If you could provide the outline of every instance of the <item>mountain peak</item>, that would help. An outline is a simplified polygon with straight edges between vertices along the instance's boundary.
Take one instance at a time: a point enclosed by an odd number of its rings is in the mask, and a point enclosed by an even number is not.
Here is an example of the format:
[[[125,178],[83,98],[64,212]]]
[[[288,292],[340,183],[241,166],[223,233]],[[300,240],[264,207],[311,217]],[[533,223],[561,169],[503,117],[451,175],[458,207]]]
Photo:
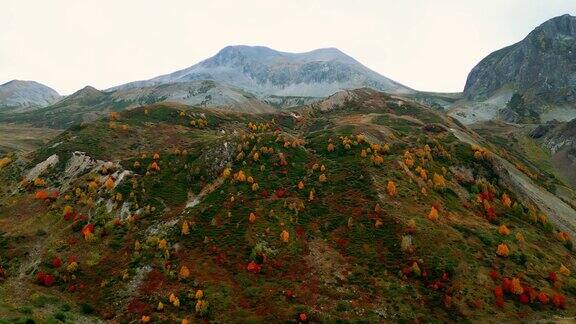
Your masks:
[[[62,102],[78,101],[84,103],[93,102],[106,96],[107,94],[91,86],[88,85],[66,97]]]
[[[555,17],[548,20],[536,28],[530,35],[538,35],[542,33],[547,37],[554,38],[560,36],[565,36],[576,37],[576,17],[568,14],[566,14],[559,16]]]
[[[35,108],[47,106],[57,101],[61,96],[53,89],[35,81],[19,80],[15,79],[0,85],[0,106],[4,107],[25,108]]]
[[[202,80],[212,80],[222,84],[242,89],[261,97],[276,96],[325,97],[339,91],[365,87],[369,87],[382,91],[394,93],[410,93],[414,91],[371,70],[338,49],[333,47],[316,49],[308,52],[295,53],[278,51],[264,46],[232,45],[224,47],[215,55],[193,66],[148,80],[134,82],[110,89],[115,90],[141,87],[145,85],[155,85]]]
[[[573,81],[576,75],[576,17],[566,14],[548,20],[537,27],[518,43],[506,47],[492,53],[486,57],[474,67],[468,76],[464,92],[468,99],[476,101],[489,101],[495,104],[494,109],[504,113],[499,116],[508,121],[527,121],[541,114],[543,107],[547,107],[548,113],[557,107],[573,103],[576,99],[576,87]],[[521,105],[517,107],[508,107],[507,103],[511,102],[513,96],[520,99]],[[576,118],[576,113],[564,114],[565,118]]]

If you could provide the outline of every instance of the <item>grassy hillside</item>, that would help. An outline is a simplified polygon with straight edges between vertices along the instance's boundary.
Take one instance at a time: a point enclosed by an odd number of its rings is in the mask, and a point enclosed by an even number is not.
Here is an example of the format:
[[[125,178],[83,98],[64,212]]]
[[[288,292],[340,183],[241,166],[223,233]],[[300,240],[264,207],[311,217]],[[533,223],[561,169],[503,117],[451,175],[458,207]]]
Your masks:
[[[356,90],[340,101],[333,98],[283,114],[255,115],[227,113],[162,104],[138,108],[65,132],[30,156],[32,163],[8,162],[0,169],[2,180],[0,215],[0,317],[5,321],[73,322],[94,319],[122,322],[147,321],[283,322],[388,321],[517,321],[547,319],[557,316],[573,318],[575,314],[576,281],[570,271],[576,269],[570,236],[559,231],[532,203],[523,205],[495,170],[490,149],[463,144],[448,129],[467,131],[453,121],[419,104],[368,90]],[[48,160],[52,166],[27,173],[33,166]]]

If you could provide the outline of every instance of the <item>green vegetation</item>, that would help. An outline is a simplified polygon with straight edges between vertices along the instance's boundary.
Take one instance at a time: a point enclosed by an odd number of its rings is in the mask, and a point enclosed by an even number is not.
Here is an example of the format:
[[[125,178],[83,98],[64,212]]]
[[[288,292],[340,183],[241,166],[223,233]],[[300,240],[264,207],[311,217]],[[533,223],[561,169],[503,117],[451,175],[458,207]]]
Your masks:
[[[576,270],[570,237],[554,228],[546,216],[532,205],[524,205],[497,174],[489,149],[462,143],[446,129],[459,127],[439,114],[414,103],[397,101],[383,94],[362,90],[344,104],[324,111],[314,105],[295,110],[295,114],[251,115],[216,112],[163,104],[137,108],[85,125],[71,128],[34,153],[29,165],[11,166],[11,177],[0,171],[8,187],[21,189],[0,196],[0,268],[4,271],[5,283],[0,283],[0,317],[8,321],[72,322],[94,317],[121,322],[239,321],[269,322],[284,321],[345,322],[363,321],[420,322],[517,321],[519,312],[524,320],[575,316],[573,275],[560,268]],[[40,175],[41,181],[21,182],[23,172],[56,153],[61,162]],[[93,158],[87,167],[71,175],[69,159],[78,150]],[[532,293],[543,293],[551,299],[545,303]],[[24,299],[14,286],[30,291]]]

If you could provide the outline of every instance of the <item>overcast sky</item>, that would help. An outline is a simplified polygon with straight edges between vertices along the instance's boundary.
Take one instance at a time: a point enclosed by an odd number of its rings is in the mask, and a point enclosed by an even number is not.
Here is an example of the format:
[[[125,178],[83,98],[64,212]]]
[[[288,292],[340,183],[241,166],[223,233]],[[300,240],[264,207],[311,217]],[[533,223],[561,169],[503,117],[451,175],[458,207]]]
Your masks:
[[[146,79],[192,65],[214,54],[225,45],[264,45],[281,51],[302,52],[323,47],[336,47],[377,72],[418,90],[437,91],[462,91],[469,70],[490,52],[520,40],[535,27],[550,18],[567,13],[576,15],[576,0],[315,0],[162,0],[0,0],[0,84],[13,79],[35,80],[52,87],[62,94],[68,94],[88,84],[102,89],[134,80]]]

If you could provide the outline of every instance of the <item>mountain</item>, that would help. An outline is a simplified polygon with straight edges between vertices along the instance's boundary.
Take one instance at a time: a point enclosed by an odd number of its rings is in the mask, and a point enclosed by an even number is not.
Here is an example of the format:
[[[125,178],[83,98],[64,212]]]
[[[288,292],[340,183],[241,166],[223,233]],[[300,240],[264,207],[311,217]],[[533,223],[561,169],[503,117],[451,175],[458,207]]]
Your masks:
[[[305,53],[288,53],[276,51],[265,47],[230,46],[223,49],[216,55],[189,68],[145,81],[137,81],[103,91],[87,87],[38,111],[30,112],[14,111],[0,112],[0,119],[9,122],[30,123],[39,126],[64,129],[78,123],[85,123],[106,115],[110,112],[133,108],[142,105],[163,102],[174,102],[191,106],[210,107],[226,110],[257,113],[272,112],[277,108],[300,106],[316,102],[340,90],[367,87],[392,93],[412,94],[414,91],[380,75],[364,66],[349,56],[334,48],[320,49]]]
[[[148,80],[129,83],[112,89],[126,89],[145,86],[183,82],[195,80],[213,80],[220,83],[234,86],[255,94],[261,97],[270,96],[285,96],[326,97],[340,90],[367,87],[392,93],[412,93],[412,90],[367,68],[354,59],[335,48],[319,49],[304,53],[287,53],[260,46],[228,46],[221,50],[216,55],[188,68]]]
[[[89,86],[78,91],[47,107],[30,112],[18,113],[0,114],[0,119],[7,122],[28,123],[38,126],[64,129],[76,124],[90,122],[107,115],[113,111],[119,111],[149,104],[164,102],[171,102],[200,107],[210,107],[219,109],[257,113],[266,112],[271,112],[275,110],[273,106],[240,89],[219,84],[213,81],[194,81],[135,88],[120,89],[113,91],[101,91]]]
[[[490,54],[474,67],[468,76],[464,90],[464,96],[473,104],[479,102],[484,103],[489,111],[485,113],[488,118],[497,117],[510,121],[532,121],[540,119],[548,120],[553,118],[567,120],[576,117],[576,16],[564,15],[549,20],[537,27],[518,43],[506,47]],[[515,94],[515,104],[507,105]]]
[[[47,106],[59,100],[60,96],[57,92],[49,87],[34,81],[29,81],[13,80],[1,85],[0,86],[0,110],[4,110],[8,109],[15,110],[22,110],[38,108]]]
[[[528,174],[540,174],[528,166],[519,171],[522,162],[505,159],[495,147],[473,132],[433,109],[405,98],[364,88],[344,91],[307,106],[263,114],[250,114],[209,109],[182,110],[182,106],[167,102],[121,111],[113,120],[101,119],[68,129],[27,157],[9,156],[0,159],[0,318],[8,323],[176,322],[268,322],[311,323],[333,322],[516,322],[576,317],[576,281],[570,270],[576,269],[571,238],[576,234],[576,211],[538,185]],[[73,100],[87,102],[104,94],[86,87]]]

